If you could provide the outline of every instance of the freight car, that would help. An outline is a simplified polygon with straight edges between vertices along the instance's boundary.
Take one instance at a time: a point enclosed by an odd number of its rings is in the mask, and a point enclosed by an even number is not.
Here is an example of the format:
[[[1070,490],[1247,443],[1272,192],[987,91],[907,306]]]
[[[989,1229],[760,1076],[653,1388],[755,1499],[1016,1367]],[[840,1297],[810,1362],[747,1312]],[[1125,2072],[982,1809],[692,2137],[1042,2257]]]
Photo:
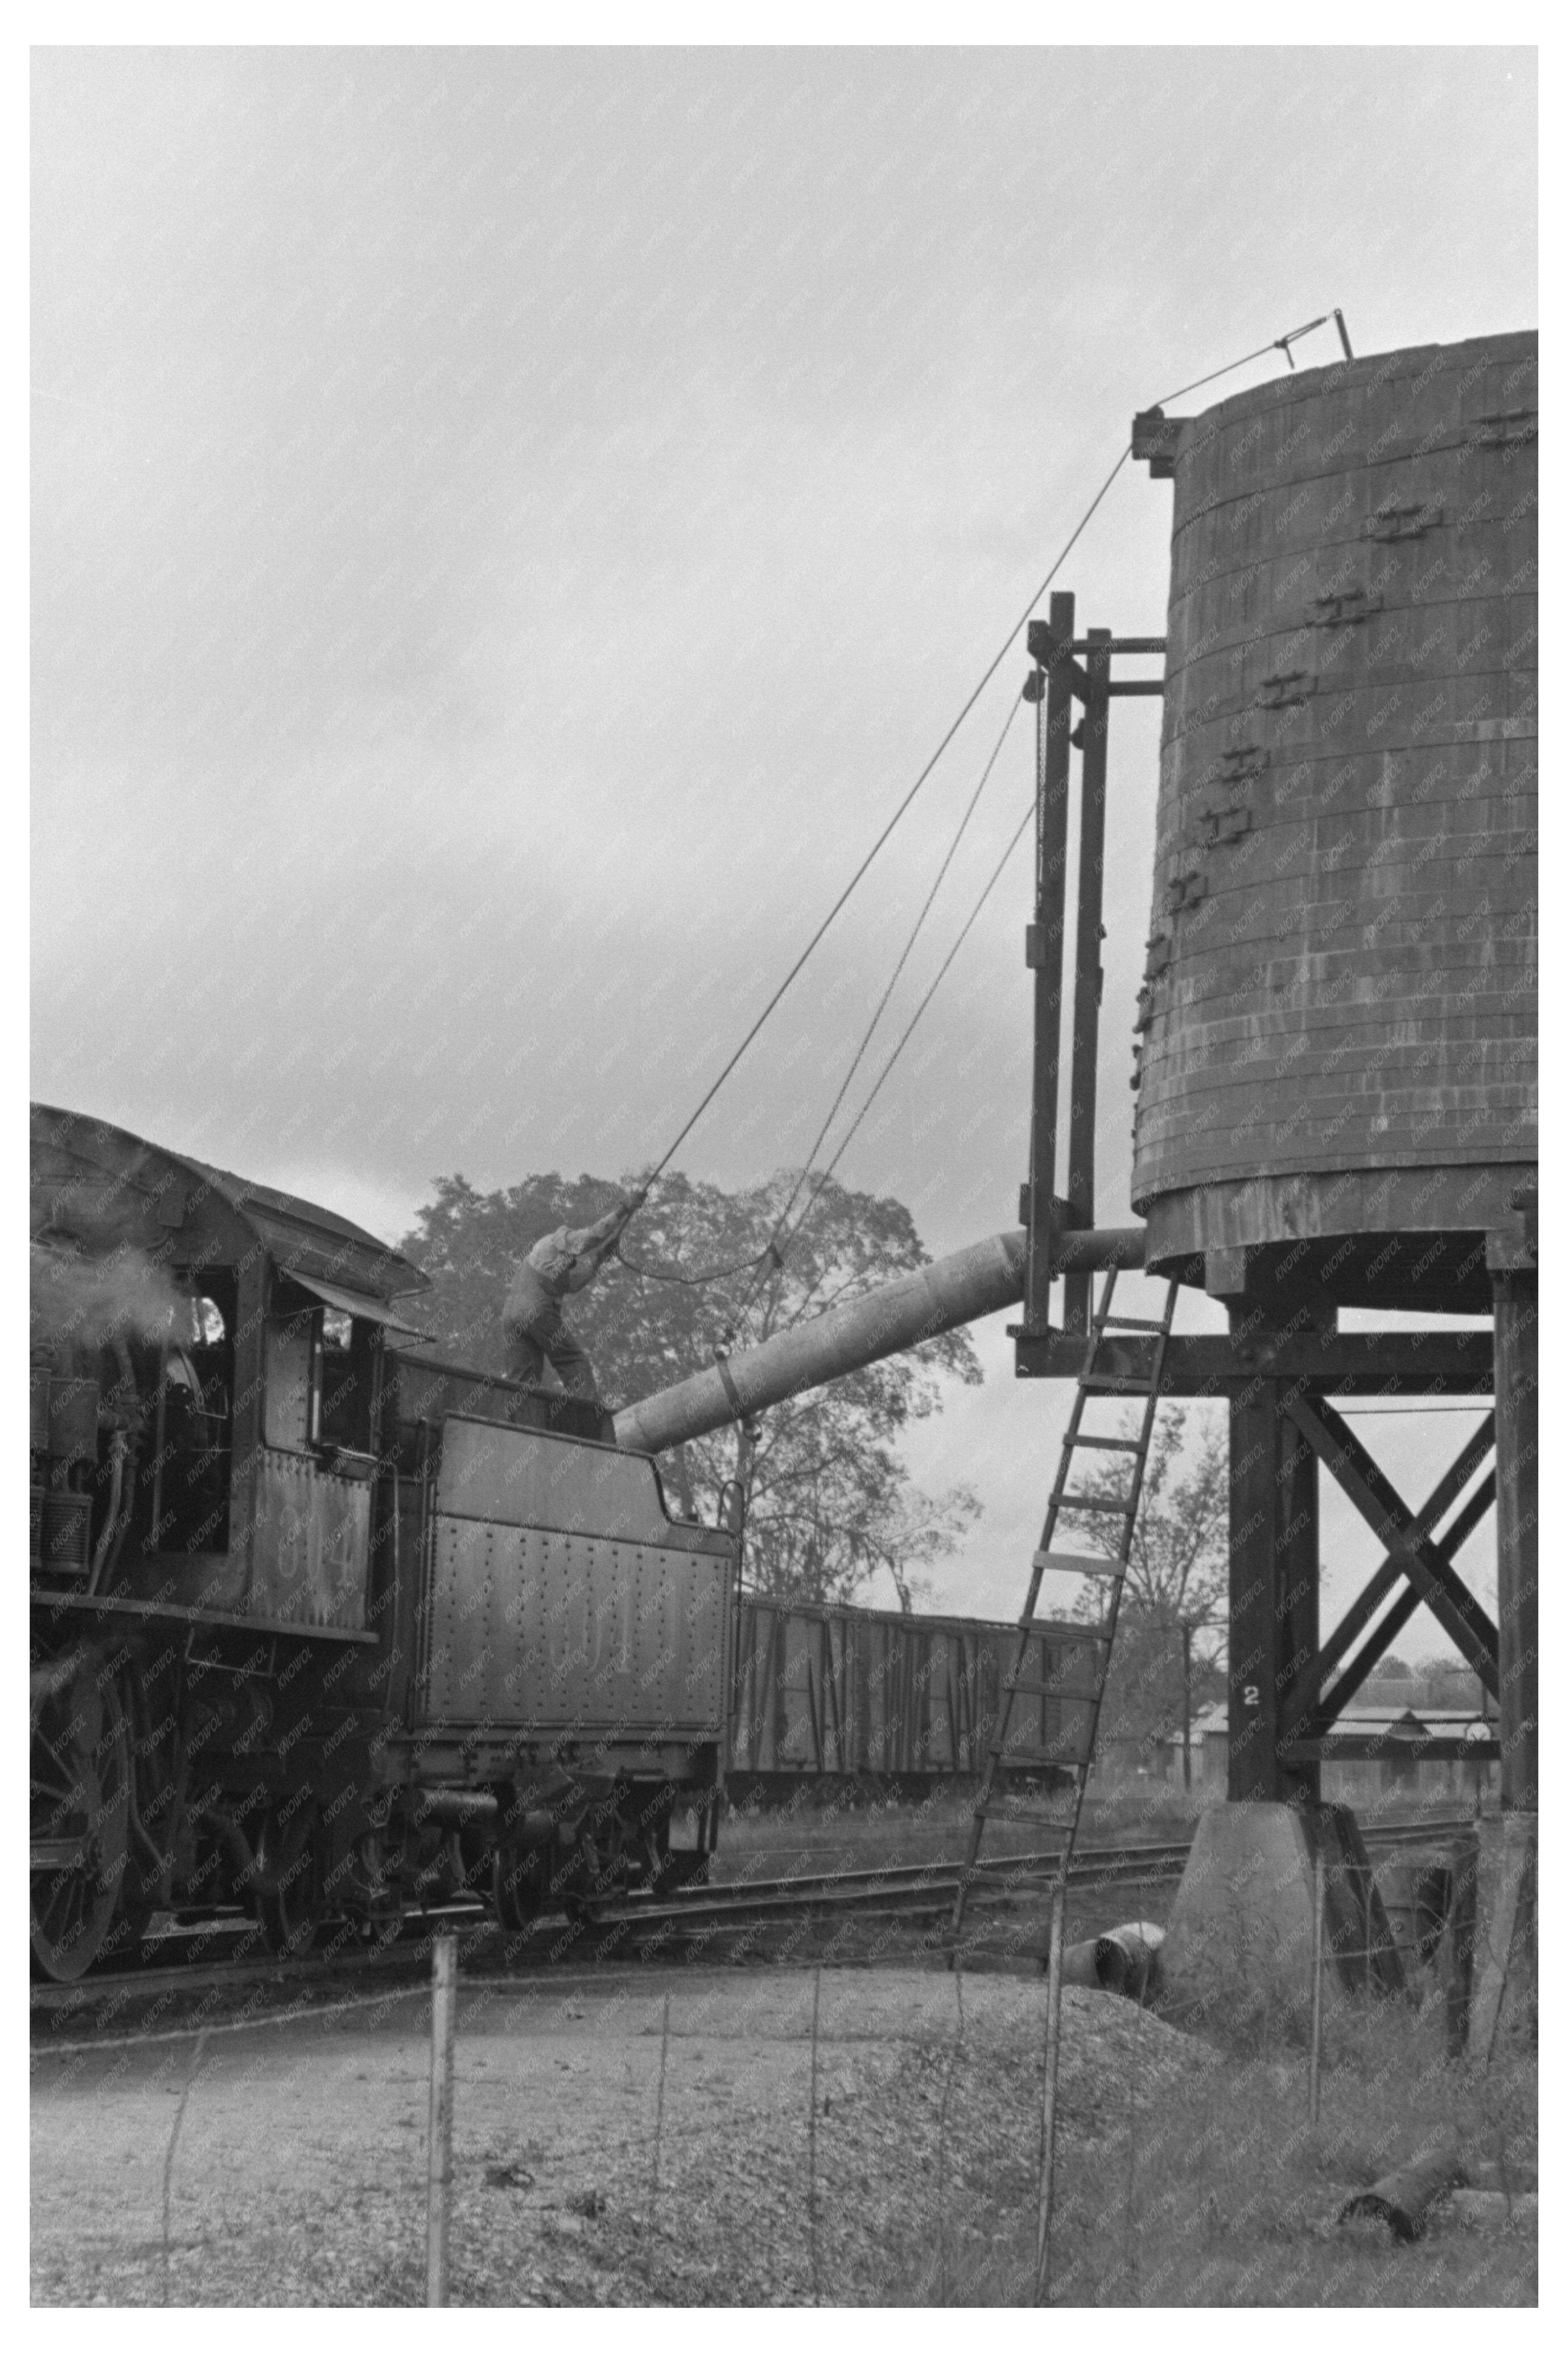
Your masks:
[[[979,1775],[999,1724],[1004,1678],[1015,1662],[1016,1625],[929,1614],[786,1602],[747,1594],[741,1599],[728,1788],[731,1798],[773,1799],[797,1792],[808,1777],[829,1787],[857,1784],[919,1792],[938,1780]],[[1003,1752],[1028,1751],[1032,1780],[1050,1774],[1037,1760],[1059,1751],[1064,1772],[1086,1744],[1089,1690],[1095,1675],[1094,1638],[1085,1626],[1037,1621],[1021,1672],[1030,1695],[1014,1702]]]
[[[621,1451],[599,1410],[436,1364],[415,1346],[405,1303],[425,1282],[414,1265],[341,1218],[94,1121],[40,1106],[31,1118],[31,1951],[41,1972],[69,1980],[161,1908],[245,1900],[278,1950],[302,1951],[328,1915],[373,1932],[413,1900],[482,1885],[512,1924],[545,1903],[695,1868],[716,1824],[728,1707],[737,1546],[731,1534],[672,1519],[651,1458]],[[678,1812],[700,1822],[696,1853],[669,1855],[669,1821]]]

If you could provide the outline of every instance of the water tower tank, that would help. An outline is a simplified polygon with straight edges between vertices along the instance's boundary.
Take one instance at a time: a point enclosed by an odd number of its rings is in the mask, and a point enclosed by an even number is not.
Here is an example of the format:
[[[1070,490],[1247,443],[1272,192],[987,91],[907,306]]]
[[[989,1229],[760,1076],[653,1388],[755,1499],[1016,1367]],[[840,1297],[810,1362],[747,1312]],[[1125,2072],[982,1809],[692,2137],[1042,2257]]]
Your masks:
[[[1149,1262],[1170,1265],[1195,1252],[1240,1251],[1255,1265],[1283,1255],[1340,1303],[1487,1308],[1483,1237],[1536,1169],[1537,338],[1522,333],[1399,352],[1282,378],[1156,431],[1175,488],[1152,923],[1141,1011],[1132,1200],[1149,1224]]]

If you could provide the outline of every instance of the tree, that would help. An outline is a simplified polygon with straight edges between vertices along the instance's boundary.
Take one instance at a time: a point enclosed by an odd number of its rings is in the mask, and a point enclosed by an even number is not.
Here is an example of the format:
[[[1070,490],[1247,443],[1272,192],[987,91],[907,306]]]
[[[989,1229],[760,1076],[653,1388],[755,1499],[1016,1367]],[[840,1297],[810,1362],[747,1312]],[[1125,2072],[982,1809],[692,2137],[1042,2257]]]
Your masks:
[[[1101,1728],[1111,1736],[1152,1742],[1183,1734],[1185,1776],[1191,1781],[1187,1736],[1194,1707],[1223,1694],[1221,1672],[1228,1567],[1228,1456],[1226,1432],[1212,1425],[1202,1430],[1190,1454],[1186,1449],[1187,1409],[1166,1405],[1156,1417],[1128,1564]],[[1115,1558],[1122,1524],[1109,1513],[1074,1512],[1068,1506],[1060,1516],[1094,1549]],[[1130,1458],[1122,1456],[1076,1480],[1079,1491],[1110,1499],[1126,1493]],[[1084,1594],[1074,1614],[1089,1620],[1100,1616],[1099,1595]],[[1135,1438],[1139,1419],[1130,1412],[1120,1434]]]
[[[932,1498],[915,1490],[896,1451],[900,1430],[941,1408],[944,1376],[973,1384],[983,1377],[971,1342],[959,1331],[780,1404],[763,1415],[754,1448],[730,1428],[676,1451],[663,1464],[681,1505],[714,1516],[722,1487],[742,1472],[747,1500],[747,1581],[759,1592],[816,1601],[847,1601],[886,1570],[905,1609],[924,1588],[921,1569],[951,1553],[980,1506],[962,1486]],[[716,1347],[743,1347],[930,1261],[908,1211],[898,1200],[849,1191],[829,1179],[776,1261],[766,1250],[797,1177],[785,1170],[761,1186],[735,1194],[676,1175],[663,1176],[605,1273],[565,1307],[606,1398],[627,1403],[712,1364]],[[403,1248],[431,1278],[418,1316],[453,1356],[481,1370],[504,1366],[501,1307],[515,1261],[546,1231],[592,1222],[636,1183],[547,1174],[483,1195],[459,1175],[441,1178]]]

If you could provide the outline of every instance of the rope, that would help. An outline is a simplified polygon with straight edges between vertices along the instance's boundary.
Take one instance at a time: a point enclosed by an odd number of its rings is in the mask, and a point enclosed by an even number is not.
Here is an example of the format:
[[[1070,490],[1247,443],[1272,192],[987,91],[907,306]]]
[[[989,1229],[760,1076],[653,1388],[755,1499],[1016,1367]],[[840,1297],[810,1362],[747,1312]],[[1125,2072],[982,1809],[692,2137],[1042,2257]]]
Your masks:
[[[1006,719],[892,972],[775,1224],[768,1246],[754,1263],[758,1271],[771,1255],[781,1267],[783,1262],[778,1245],[798,1195],[810,1176],[812,1166],[870,1043],[893,991],[902,973],[1006,741],[1022,702],[1011,702]],[[741,1314],[749,1306],[756,1286],[754,1282],[752,1293],[742,1302]]]
[[[1163,408],[1167,402],[1183,397],[1188,393],[1207,385],[1278,349],[1283,351],[1290,365],[1295,367],[1289,346],[1327,322],[1331,314],[1324,315],[1268,343],[1241,358],[1194,380],[1164,396],[1153,406]]]
[[[1128,443],[1015,624],[910,789],[846,886],[742,1041],[656,1166],[647,1182],[656,1180],[708,1108],[793,983],[930,776],[999,667],[1131,453]]]
[[[1111,488],[1132,450],[1129,440],[1011,628],[910,788],[827,913],[694,1110],[655,1166],[646,1182],[645,1190],[656,1181],[700,1120],[783,999],[916,798],[1001,666],[1012,646]],[[1289,344],[1327,322],[1330,313],[1324,315],[1163,396],[1158,407],[1246,365],[1279,348],[1291,364]],[[698,1278],[656,1276],[651,1279],[698,1282],[722,1279],[716,1275]]]
[[[813,1191],[788,1240],[794,1243],[902,1052],[1035,816],[1033,795],[1017,828],[950,950],[879,1073],[870,1092]]]

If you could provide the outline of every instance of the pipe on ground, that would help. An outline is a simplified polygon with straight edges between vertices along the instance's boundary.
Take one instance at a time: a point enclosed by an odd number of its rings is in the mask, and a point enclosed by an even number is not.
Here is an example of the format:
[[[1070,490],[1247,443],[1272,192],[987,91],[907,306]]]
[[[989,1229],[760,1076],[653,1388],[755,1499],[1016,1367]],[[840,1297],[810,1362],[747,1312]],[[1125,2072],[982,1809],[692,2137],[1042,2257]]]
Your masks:
[[[1140,1921],[1127,1923],[1067,1947],[1062,1955],[1062,1983],[1105,1990],[1144,2003],[1158,1992],[1160,1948],[1165,1931],[1156,1924]]]
[[[1348,2198],[1338,2211],[1339,2223],[1360,2217],[1386,2221],[1394,2238],[1406,2243],[1424,2236],[1430,2212],[1449,2189],[1464,2182],[1466,2170],[1456,2138],[1445,2137],[1435,2148]]]
[[[1026,1235],[1021,1229],[992,1237],[768,1339],[616,1413],[616,1441],[624,1449],[657,1454],[1020,1302],[1024,1294]],[[1058,1271],[1091,1271],[1143,1265],[1144,1230],[1141,1228],[1061,1232],[1053,1239],[1053,1266]]]

